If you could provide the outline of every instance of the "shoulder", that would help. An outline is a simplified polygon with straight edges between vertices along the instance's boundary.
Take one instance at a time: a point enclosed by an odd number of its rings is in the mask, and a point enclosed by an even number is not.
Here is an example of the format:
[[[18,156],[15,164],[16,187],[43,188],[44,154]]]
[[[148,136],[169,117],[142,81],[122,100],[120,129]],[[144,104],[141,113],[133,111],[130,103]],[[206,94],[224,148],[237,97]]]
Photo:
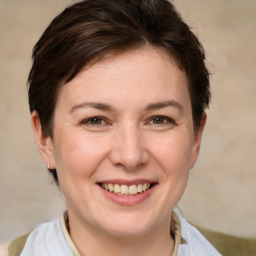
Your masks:
[[[187,255],[206,256],[204,255],[213,256],[221,256],[221,255],[207,239],[201,234],[199,230],[189,223],[184,217],[180,211],[176,208],[174,211],[178,218],[180,223],[181,229],[181,234],[184,241],[179,247],[178,251],[178,255]]]
[[[194,255],[203,256],[203,255],[216,256],[221,256],[220,252],[217,247],[214,246],[210,240],[206,237],[194,226],[187,222],[186,226],[186,230],[183,232],[186,233],[186,240],[187,242],[190,246],[190,250],[194,252]]]
[[[59,219],[53,221],[41,224],[35,229],[27,235],[20,237],[16,239],[10,244],[9,249],[10,256],[14,256],[18,255],[25,256],[29,255],[30,256],[43,256],[68,255],[72,255],[66,241],[62,231],[61,225]]]
[[[9,256],[19,256],[21,253],[26,243],[26,241],[30,233],[27,233],[27,234],[20,236],[14,239],[10,244],[8,248],[9,252]]]
[[[186,220],[177,208],[175,211],[181,223],[182,233],[183,238],[187,241],[186,245],[196,255],[211,255],[215,256],[219,255],[228,256],[256,256],[256,238],[247,238],[237,237],[210,230],[188,222]]]
[[[237,256],[251,256],[256,255],[256,238],[247,238],[237,237],[206,229],[196,225],[194,225],[207,240],[216,248],[217,248],[220,253],[224,256],[230,256],[228,255]]]

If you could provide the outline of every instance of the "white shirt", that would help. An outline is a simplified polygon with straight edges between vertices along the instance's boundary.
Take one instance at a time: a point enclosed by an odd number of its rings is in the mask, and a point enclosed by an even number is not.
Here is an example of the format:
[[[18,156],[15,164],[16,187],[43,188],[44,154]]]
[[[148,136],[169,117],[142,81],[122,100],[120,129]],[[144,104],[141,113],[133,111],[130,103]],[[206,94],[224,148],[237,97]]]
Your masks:
[[[23,250],[20,256],[72,256],[76,255],[72,253],[73,248],[71,249],[69,245],[70,244],[65,237],[63,229],[61,224],[61,220],[59,219],[46,223],[42,224],[37,228],[29,234],[27,241]],[[202,235],[199,231],[186,221],[178,209],[174,209],[174,211],[179,220],[181,228],[181,232],[182,238],[187,242],[179,244],[177,256],[222,256]],[[71,239],[72,244],[74,245],[72,241]],[[79,254],[77,250],[78,256]]]

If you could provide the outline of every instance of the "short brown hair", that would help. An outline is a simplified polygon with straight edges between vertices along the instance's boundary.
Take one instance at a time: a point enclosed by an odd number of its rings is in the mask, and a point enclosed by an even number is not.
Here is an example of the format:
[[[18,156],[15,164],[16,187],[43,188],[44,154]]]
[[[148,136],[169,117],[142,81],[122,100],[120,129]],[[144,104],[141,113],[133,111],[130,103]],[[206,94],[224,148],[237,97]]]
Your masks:
[[[66,83],[75,77],[81,69],[106,57],[126,50],[142,48],[147,45],[163,48],[173,57],[180,68],[185,71],[189,84],[189,89],[191,101],[193,119],[195,130],[199,128],[202,115],[209,104],[210,97],[209,78],[209,73],[205,65],[205,58],[204,49],[197,38],[180,16],[173,5],[168,0],[83,0],[67,8],[54,19],[47,28],[33,49],[33,64],[28,79],[30,111],[37,110],[44,135],[53,137],[53,121],[55,107],[60,89]],[[55,175],[57,180],[56,170]]]

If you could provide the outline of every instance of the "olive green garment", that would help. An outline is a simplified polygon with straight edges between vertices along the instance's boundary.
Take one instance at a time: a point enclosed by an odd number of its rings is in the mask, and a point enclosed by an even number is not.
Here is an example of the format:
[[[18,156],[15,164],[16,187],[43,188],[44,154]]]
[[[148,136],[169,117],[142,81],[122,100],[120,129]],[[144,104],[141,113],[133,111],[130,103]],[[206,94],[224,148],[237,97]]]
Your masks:
[[[196,227],[209,242],[224,256],[256,256],[256,238],[247,238],[237,237],[225,234],[219,232],[215,232],[208,229],[202,228],[196,225],[192,224],[195,228]]]
[[[27,238],[28,237],[30,233],[27,234],[19,237],[18,237],[11,242],[8,249],[9,249],[9,256],[19,256],[21,253],[25,245]]]

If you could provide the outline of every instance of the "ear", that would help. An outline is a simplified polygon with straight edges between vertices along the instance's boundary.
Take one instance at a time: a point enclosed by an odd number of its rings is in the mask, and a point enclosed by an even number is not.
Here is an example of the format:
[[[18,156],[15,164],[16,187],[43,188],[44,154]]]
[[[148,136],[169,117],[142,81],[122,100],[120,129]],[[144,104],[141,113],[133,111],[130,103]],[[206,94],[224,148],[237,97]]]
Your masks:
[[[38,113],[34,110],[32,113],[31,118],[33,131],[37,142],[38,147],[44,162],[46,166],[50,165],[49,166],[48,168],[52,169],[56,169],[55,164],[53,150],[53,142],[51,138],[43,133],[40,119]]]
[[[193,144],[191,164],[190,169],[192,169],[196,162],[199,154],[201,142],[201,140],[204,128],[206,123],[207,117],[206,113],[203,113],[201,118],[200,125],[198,129],[199,130],[194,131],[194,140]]]

